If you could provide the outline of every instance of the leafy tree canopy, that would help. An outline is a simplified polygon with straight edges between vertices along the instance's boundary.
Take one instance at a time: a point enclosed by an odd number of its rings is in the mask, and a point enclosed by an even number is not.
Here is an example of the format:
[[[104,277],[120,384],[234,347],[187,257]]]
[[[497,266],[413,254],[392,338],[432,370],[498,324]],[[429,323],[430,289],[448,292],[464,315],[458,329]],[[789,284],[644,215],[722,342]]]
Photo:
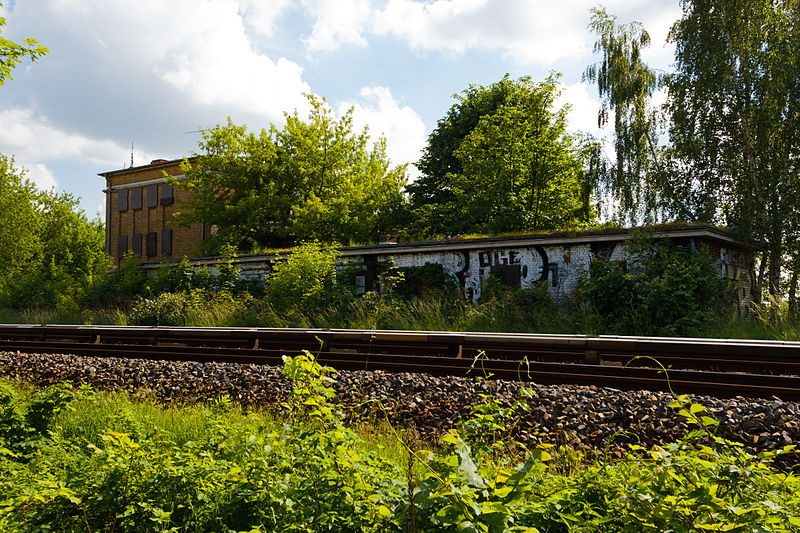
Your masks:
[[[618,24],[615,17],[598,7],[593,9],[589,29],[598,36],[593,51],[602,55],[601,61],[589,66],[583,74],[584,80],[596,83],[602,104],[598,114],[598,126],[605,126],[612,117],[614,130],[613,138],[616,160],[605,176],[609,191],[615,196],[618,206],[616,216],[621,221],[653,221],[659,209],[665,207],[659,187],[663,174],[661,163],[663,157],[658,146],[658,114],[650,103],[653,92],[662,85],[663,80],[642,61],[642,50],[650,45],[650,36],[640,23]]]
[[[640,24],[621,25],[601,8],[594,9],[590,29],[599,36],[594,50],[602,54],[602,62],[587,68],[585,79],[596,82],[603,105],[600,117],[602,123],[613,110],[616,160],[609,185],[624,215],[633,221],[678,218],[693,222],[708,222],[726,225],[740,236],[763,244],[756,294],[766,284],[772,297],[780,296],[781,268],[790,255],[791,269],[800,271],[800,223],[796,207],[800,199],[798,164],[800,157],[800,8],[799,0],[682,0],[682,17],[674,25],[668,38],[675,44],[675,70],[659,78],[641,59],[641,49],[649,44],[649,37]],[[650,96],[663,83],[668,92],[667,104],[659,110],[650,105]],[[794,299],[798,276],[794,274],[790,283],[790,300]]]
[[[232,123],[202,131],[201,153],[194,166],[185,161],[182,170],[188,179],[176,181],[176,186],[195,193],[194,198],[183,204],[177,221],[188,224],[197,221],[216,226],[218,232],[203,243],[204,252],[217,252],[223,244],[233,244],[243,251],[259,247],[285,247],[301,241],[315,239],[324,242],[367,242],[390,230],[404,202],[401,191],[406,179],[405,166],[392,167],[386,154],[386,144],[383,137],[370,146],[368,131],[354,132],[351,109],[337,120],[324,100],[308,95],[311,108],[309,119],[304,121],[297,113],[285,115],[286,124],[280,131],[274,124],[256,134]]]
[[[786,254],[794,254],[794,271],[800,268],[797,206],[800,201],[800,58],[800,3],[796,0],[683,0],[683,17],[673,27],[670,38],[676,44],[676,71],[669,79],[668,109],[671,119],[670,138],[681,166],[672,179],[676,193],[705,208],[705,216],[714,216],[741,235],[765,243],[760,281],[766,266],[769,293],[775,298],[780,294],[781,268]]]
[[[109,263],[104,251],[104,231],[100,220],[89,221],[78,207],[78,201],[69,194],[39,191],[24,176],[24,172],[15,168],[13,160],[0,155],[0,303],[14,308],[22,305],[55,304],[76,312],[77,302],[84,298],[95,281],[106,273]]]
[[[18,64],[27,57],[36,62],[38,58],[48,53],[48,49],[39,44],[37,40],[30,38],[23,39],[20,43],[4,38],[0,34],[0,86],[2,86],[7,79],[11,80],[11,73]],[[6,24],[5,18],[0,17],[0,32]],[[0,8],[2,7],[2,3],[0,3]]]
[[[471,86],[461,94],[431,135],[419,165],[424,176],[408,187],[417,231],[421,233],[453,235],[457,233],[544,230],[573,225],[593,218],[593,210],[589,203],[590,180],[583,167],[584,151],[580,143],[566,132],[566,108],[555,109],[555,100],[559,93],[556,74],[541,82],[533,82],[527,76],[514,81],[507,76],[489,87]]]

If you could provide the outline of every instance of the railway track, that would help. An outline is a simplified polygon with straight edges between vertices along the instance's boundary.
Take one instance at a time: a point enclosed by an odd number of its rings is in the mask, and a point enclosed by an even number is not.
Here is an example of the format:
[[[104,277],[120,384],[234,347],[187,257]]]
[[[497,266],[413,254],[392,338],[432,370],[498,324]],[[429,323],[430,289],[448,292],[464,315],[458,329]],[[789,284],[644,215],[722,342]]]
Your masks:
[[[315,353],[320,361],[337,369],[429,372],[438,375],[491,375],[496,378],[531,381],[543,384],[581,384],[627,389],[673,390],[678,393],[708,394],[718,396],[778,397],[785,400],[800,400],[800,342],[771,341],[560,335],[395,331],[242,328],[192,328],[36,325],[0,325],[0,350],[40,353],[67,353],[81,355],[266,364],[280,364],[282,355],[292,355],[307,350]],[[659,365],[670,369],[665,373]]]

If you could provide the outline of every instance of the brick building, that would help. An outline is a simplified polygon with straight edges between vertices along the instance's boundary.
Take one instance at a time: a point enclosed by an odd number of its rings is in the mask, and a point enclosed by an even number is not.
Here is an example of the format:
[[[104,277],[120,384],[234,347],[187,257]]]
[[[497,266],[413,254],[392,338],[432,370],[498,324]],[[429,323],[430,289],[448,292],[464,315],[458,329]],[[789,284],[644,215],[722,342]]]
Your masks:
[[[180,164],[182,159],[169,161],[160,159],[149,164],[98,174],[106,179],[106,252],[118,261],[127,253],[131,252],[143,261],[160,261],[197,255],[197,244],[204,238],[204,226],[198,222],[187,228],[173,225],[172,218],[179,208],[180,202],[188,199],[189,193],[173,188],[167,181],[167,175],[181,180]]]

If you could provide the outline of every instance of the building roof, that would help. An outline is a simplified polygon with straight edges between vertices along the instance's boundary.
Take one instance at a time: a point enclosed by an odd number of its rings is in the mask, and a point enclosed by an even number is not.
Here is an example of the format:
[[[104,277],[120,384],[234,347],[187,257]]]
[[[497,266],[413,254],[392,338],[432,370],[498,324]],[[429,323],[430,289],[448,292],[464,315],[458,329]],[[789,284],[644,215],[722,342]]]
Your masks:
[[[161,160],[157,159],[148,164],[135,166],[127,168],[116,170],[99,173],[98,175],[105,178],[114,177],[131,173],[135,173],[144,170],[158,169],[159,168],[173,166],[178,163],[180,163],[185,159],[189,161],[194,161],[198,156],[194,156],[190,157],[170,160]]]
[[[376,256],[398,254],[453,251],[498,249],[502,248],[565,245],[573,246],[577,245],[604,242],[620,242],[630,238],[633,233],[642,232],[654,238],[703,238],[723,244],[733,245],[741,248],[752,249],[753,245],[738,239],[721,229],[705,225],[684,225],[680,226],[660,226],[637,228],[610,228],[597,230],[552,232],[544,234],[451,239],[438,241],[426,241],[409,243],[369,245],[338,247],[341,257]],[[237,255],[236,262],[240,264],[263,261],[268,258],[290,254],[291,250],[273,252]],[[202,257],[191,259],[197,264],[216,264],[220,257]],[[140,263],[144,268],[151,268],[158,266],[158,262],[152,261]]]

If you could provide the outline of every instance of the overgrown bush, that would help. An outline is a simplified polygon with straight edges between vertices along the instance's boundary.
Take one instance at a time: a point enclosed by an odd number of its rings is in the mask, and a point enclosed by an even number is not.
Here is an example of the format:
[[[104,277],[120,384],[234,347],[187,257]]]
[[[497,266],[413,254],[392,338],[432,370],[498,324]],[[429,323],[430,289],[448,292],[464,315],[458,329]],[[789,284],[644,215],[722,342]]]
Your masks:
[[[129,317],[131,325],[154,326],[186,326],[188,315],[198,306],[200,295],[196,292],[181,292],[179,293],[163,293],[151,299],[139,298],[132,308]]]
[[[416,298],[452,297],[458,294],[459,288],[455,278],[445,273],[441,264],[427,262],[421,266],[402,267],[397,270],[403,274],[403,279],[397,286],[395,290],[397,296],[407,301]]]
[[[295,306],[305,310],[318,309],[335,304],[341,301],[351,299],[354,287],[345,287],[337,282],[336,260],[340,257],[334,246],[326,247],[315,241],[308,241],[292,249],[292,253],[273,264],[271,272],[267,275],[265,297],[268,303],[278,312],[283,312]]]
[[[718,263],[704,247],[692,254],[666,243],[633,242],[629,248],[631,258],[626,265],[616,262],[593,259],[588,275],[583,278],[580,287],[580,294],[588,303],[595,314],[599,330],[605,333],[666,336],[698,336],[703,334],[716,318],[729,316],[733,309],[733,291],[728,280],[720,277]]]
[[[0,531],[232,532],[312,531],[347,532],[480,532],[535,531],[634,532],[693,531],[786,532],[800,529],[800,480],[795,474],[775,469],[774,458],[794,452],[794,445],[753,456],[740,445],[715,436],[716,420],[706,415],[704,407],[680,397],[672,405],[692,429],[678,441],[647,449],[634,445],[616,460],[588,459],[574,451],[545,443],[531,449],[509,437],[515,414],[527,410],[528,390],[509,404],[487,394],[460,428],[447,432],[436,447],[389,426],[379,442],[347,426],[333,398],[333,370],[319,365],[310,353],[285,358],[284,373],[294,383],[275,420],[258,413],[245,413],[225,396],[197,406],[159,407],[148,402],[135,403],[120,395],[102,395],[61,385],[28,395],[0,381]]]

